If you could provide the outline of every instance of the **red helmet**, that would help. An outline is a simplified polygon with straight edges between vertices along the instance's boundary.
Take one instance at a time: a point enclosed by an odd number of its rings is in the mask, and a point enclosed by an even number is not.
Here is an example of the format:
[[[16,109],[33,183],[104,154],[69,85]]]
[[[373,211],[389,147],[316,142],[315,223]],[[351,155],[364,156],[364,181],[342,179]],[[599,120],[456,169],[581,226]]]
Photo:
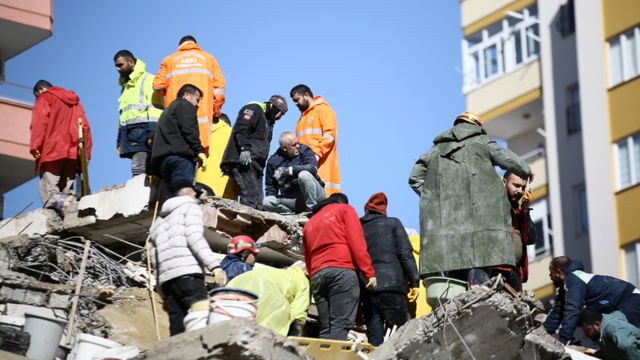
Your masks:
[[[240,235],[231,239],[227,247],[227,254],[235,254],[239,253],[244,250],[249,250],[255,254],[259,251],[256,245],[254,240],[248,236],[244,235]]]

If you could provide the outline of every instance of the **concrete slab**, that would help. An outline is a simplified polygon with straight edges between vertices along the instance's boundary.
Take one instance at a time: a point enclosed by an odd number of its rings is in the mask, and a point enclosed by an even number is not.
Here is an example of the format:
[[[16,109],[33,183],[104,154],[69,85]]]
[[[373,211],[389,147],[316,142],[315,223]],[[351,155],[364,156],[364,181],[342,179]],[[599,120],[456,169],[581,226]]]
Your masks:
[[[55,233],[63,229],[63,221],[53,210],[45,209],[38,209],[18,216],[10,218],[0,222],[0,239],[15,236],[21,234],[25,234],[29,236],[45,235],[46,234]]]

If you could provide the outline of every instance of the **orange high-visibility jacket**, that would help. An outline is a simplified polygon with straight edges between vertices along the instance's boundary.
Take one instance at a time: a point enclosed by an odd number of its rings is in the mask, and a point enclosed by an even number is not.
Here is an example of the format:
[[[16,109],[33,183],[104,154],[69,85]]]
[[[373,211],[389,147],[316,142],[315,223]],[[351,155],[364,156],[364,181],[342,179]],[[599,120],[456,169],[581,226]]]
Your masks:
[[[318,174],[325,183],[325,191],[327,197],[334,193],[340,192],[340,176],[337,146],[337,121],[335,112],[331,109],[326,101],[320,96],[315,96],[311,105],[301,116],[296,125],[296,134],[300,143],[309,146],[319,158],[318,163]]]
[[[224,77],[216,60],[212,55],[204,51],[194,41],[188,41],[183,43],[178,47],[178,51],[164,58],[157,73],[153,83],[154,90],[166,96],[165,103],[165,108],[169,106],[172,101],[176,99],[177,93],[182,86],[188,84],[194,85],[204,92],[197,112],[201,144],[205,148],[209,148],[209,139],[213,117],[219,116],[225,100],[224,88],[226,83]]]

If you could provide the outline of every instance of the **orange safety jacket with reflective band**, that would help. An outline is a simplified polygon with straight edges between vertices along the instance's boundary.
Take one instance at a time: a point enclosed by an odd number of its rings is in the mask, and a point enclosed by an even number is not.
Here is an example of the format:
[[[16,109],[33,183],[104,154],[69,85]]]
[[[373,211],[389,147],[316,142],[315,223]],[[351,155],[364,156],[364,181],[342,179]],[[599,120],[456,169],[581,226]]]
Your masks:
[[[224,88],[226,83],[224,77],[216,60],[212,55],[203,51],[194,41],[188,41],[183,43],[178,47],[178,51],[164,58],[153,82],[154,90],[165,95],[165,108],[169,106],[175,99],[180,88],[188,83],[194,85],[204,92],[197,113],[201,144],[206,150],[209,146],[209,139],[213,117],[219,116],[225,100]]]
[[[318,174],[325,183],[325,190],[327,197],[334,193],[340,192],[340,176],[338,155],[337,148],[337,121],[335,112],[331,109],[326,101],[320,96],[315,96],[311,105],[301,116],[296,125],[296,134],[300,143],[309,146],[319,158],[318,163]]]

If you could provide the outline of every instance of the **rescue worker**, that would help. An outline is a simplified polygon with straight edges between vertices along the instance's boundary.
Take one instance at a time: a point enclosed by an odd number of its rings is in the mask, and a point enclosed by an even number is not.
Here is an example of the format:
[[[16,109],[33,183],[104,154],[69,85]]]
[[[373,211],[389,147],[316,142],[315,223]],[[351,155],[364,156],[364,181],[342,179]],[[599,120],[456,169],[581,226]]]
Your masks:
[[[230,121],[227,115],[223,113],[218,117],[213,120],[210,137],[209,155],[207,160],[208,164],[206,171],[199,167],[196,177],[196,181],[206,185],[211,188],[216,196],[233,200],[237,200],[239,190],[235,181],[229,176],[223,174],[220,168],[223,154],[230,138],[232,129]]]
[[[407,297],[410,302],[415,302],[418,296],[420,279],[409,238],[404,226],[399,219],[387,216],[387,198],[384,193],[380,192],[372,195],[364,206],[365,214],[360,220],[364,234],[368,253],[371,258],[376,275],[377,285],[373,291],[362,293],[363,312],[367,329],[368,342],[375,346],[379,346],[383,341],[386,323],[388,328],[395,326],[400,327],[410,319]],[[361,283],[365,282],[361,277]]]
[[[560,325],[559,337],[560,343],[567,344],[571,341],[577,325],[581,310],[584,306],[589,310],[597,311],[602,314],[607,314],[619,310],[624,314],[630,323],[637,327],[640,327],[640,290],[630,283],[610,276],[597,275],[584,272],[583,264],[577,260],[572,260],[564,255],[552,259],[549,266],[549,276],[558,290],[555,303],[543,325],[549,334],[554,334]]]
[[[120,50],[114,56],[115,67],[119,73],[119,84],[121,88],[121,95],[119,101],[120,124],[117,139],[117,153],[120,158],[131,158],[131,170],[132,176],[147,173],[155,128],[163,109],[163,98],[153,90],[153,80],[154,76],[146,71],[146,65],[142,60],[138,59],[128,50]]]
[[[39,176],[39,192],[45,208],[53,209],[62,217],[64,211],[74,199],[73,185],[78,171],[79,119],[81,119],[85,140],[86,158],[90,160],[92,141],[90,127],[83,108],[77,95],[72,91],[56,86],[45,80],[39,80],[32,89],[36,100],[32,111],[30,145],[30,152],[35,160],[36,170]]]
[[[319,202],[313,210],[313,214],[303,229],[303,250],[308,273],[310,277],[312,293],[317,307],[320,326],[319,338],[341,340],[347,340],[348,333],[355,323],[360,295],[357,271],[361,271],[366,280],[366,289],[371,290],[376,287],[376,275],[368,253],[361,225],[354,209],[349,205],[347,196],[341,193],[334,193],[326,199]]]
[[[335,112],[331,109],[322,96],[314,96],[310,88],[303,84],[295,86],[289,94],[301,113],[301,115],[296,125],[296,133],[300,143],[308,146],[312,149],[316,156],[318,164],[318,175],[325,184],[325,192],[327,196],[340,192],[340,175],[338,154],[337,147],[337,121]]]
[[[225,272],[229,281],[243,273],[252,270],[255,263],[257,254],[259,250],[253,239],[245,235],[238,235],[231,239],[227,247],[227,254],[223,259],[221,263],[221,267]]]
[[[154,90],[165,96],[165,107],[169,106],[177,97],[178,90],[185,84],[191,84],[199,88],[203,92],[201,105],[198,109],[197,118],[201,144],[207,151],[210,143],[209,136],[213,119],[221,114],[221,109],[225,101],[225,87],[226,83],[217,61],[212,55],[202,50],[192,35],[186,35],[180,39],[178,51],[164,58],[153,82]]]
[[[527,180],[520,177],[512,172],[506,171],[502,179],[511,208],[512,230],[512,235],[514,250],[515,268],[507,267],[498,268],[497,272],[502,273],[506,282],[518,292],[522,292],[522,284],[528,282],[528,261],[527,246],[536,244],[536,235],[535,226],[531,218],[529,205],[531,200],[531,193],[526,190],[527,184]]]
[[[264,268],[253,270],[239,275],[226,285],[230,288],[237,288],[249,291],[258,296],[256,322],[261,325],[270,329],[283,336],[302,336],[302,332],[310,305],[309,281],[304,271],[304,264],[298,262],[286,269]]]
[[[493,166],[499,166],[524,178],[533,177],[528,165],[510,150],[501,148],[488,136],[477,115],[470,112],[465,112],[455,118],[453,127],[435,138],[433,147],[418,159],[409,178],[409,184],[420,197],[420,226],[421,242],[420,273],[422,278],[444,273],[451,277],[466,281],[473,285],[481,284],[489,279],[487,269],[497,266],[514,266],[514,252],[511,227],[510,210],[503,185]]]
[[[264,168],[268,155],[274,125],[288,110],[286,100],[280,95],[273,95],[267,102],[251,102],[240,109],[220,165],[223,174],[231,175],[238,185],[240,190],[240,203],[258,210],[262,210],[263,196],[262,185]]]
[[[197,116],[198,104],[202,97],[202,91],[191,84],[186,84],[178,91],[178,99],[170,104],[161,116],[155,132],[151,162],[154,174],[164,180],[168,185],[169,194],[176,192],[180,189],[194,186],[196,163],[201,167],[206,169],[206,157],[198,136],[198,129]]]
[[[300,144],[294,133],[284,131],[280,136],[279,140],[280,148],[268,159],[267,164],[265,184],[266,188],[266,195],[263,204],[265,210],[284,214],[289,213],[294,213],[310,212],[317,202],[325,198],[324,184],[317,174],[317,162],[315,154],[308,146]]]
[[[640,360],[640,329],[628,322],[624,314],[620,311],[615,311],[609,314],[601,314],[597,312],[584,309],[579,319],[579,323],[586,335],[598,344],[599,348],[595,355],[599,358],[607,360]]]

